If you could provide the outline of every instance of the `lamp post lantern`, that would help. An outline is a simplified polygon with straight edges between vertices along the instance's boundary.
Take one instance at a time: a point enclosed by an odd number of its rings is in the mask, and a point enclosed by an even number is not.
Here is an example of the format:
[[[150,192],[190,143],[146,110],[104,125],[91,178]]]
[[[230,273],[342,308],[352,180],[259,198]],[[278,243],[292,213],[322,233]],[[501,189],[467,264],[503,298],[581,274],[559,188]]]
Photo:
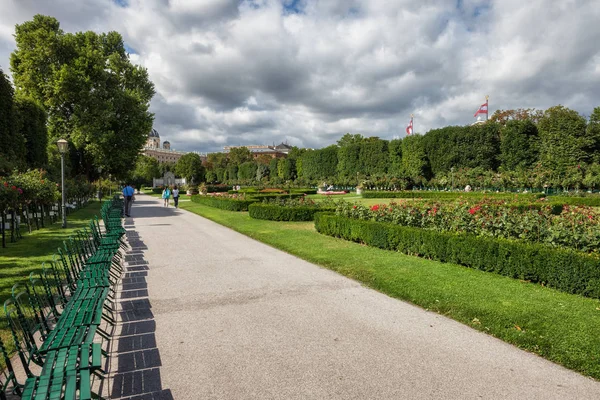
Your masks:
[[[62,228],[67,228],[66,211],[65,187],[64,168],[64,157],[68,149],[68,142],[63,139],[59,139],[57,142],[58,149],[61,156],[61,172],[62,194]]]

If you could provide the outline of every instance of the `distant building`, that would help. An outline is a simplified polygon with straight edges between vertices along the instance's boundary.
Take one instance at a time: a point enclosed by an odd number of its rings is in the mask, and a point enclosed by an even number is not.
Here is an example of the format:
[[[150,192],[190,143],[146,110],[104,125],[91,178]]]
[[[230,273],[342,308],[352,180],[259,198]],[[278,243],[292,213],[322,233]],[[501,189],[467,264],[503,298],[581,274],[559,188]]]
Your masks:
[[[160,137],[159,133],[154,128],[149,134],[146,145],[142,150],[142,154],[156,159],[160,163],[176,163],[183,155],[189,153],[187,152],[172,150],[169,141],[164,141],[161,149]],[[205,155],[200,155],[203,161],[205,161],[206,157]]]
[[[270,146],[268,145],[258,145],[236,146],[225,146],[223,149],[226,154],[233,148],[246,147],[252,154],[254,159],[255,159],[262,155],[267,155],[273,158],[283,158],[287,156],[292,148],[292,147],[285,143],[282,143],[276,146],[274,145]]]

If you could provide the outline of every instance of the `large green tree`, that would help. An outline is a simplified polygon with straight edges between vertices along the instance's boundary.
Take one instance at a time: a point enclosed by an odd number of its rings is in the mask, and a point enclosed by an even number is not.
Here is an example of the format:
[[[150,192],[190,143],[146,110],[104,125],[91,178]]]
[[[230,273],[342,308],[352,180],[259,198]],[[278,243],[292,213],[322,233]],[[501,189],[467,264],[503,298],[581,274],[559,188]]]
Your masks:
[[[412,180],[414,183],[419,184],[430,178],[430,169],[424,146],[424,141],[422,135],[415,134],[404,138],[401,145],[402,157],[402,166],[404,175]]]
[[[593,111],[588,122],[586,131],[586,135],[589,140],[589,143],[586,147],[587,152],[590,154],[588,161],[592,161],[596,163],[600,163],[600,107],[596,107]]]
[[[540,160],[543,166],[548,168],[559,174],[565,174],[568,167],[578,165],[590,161],[591,155],[589,151],[594,146],[594,138],[589,136],[586,131],[586,119],[575,111],[560,105],[547,109],[538,124],[538,128],[540,140]]]
[[[5,174],[15,167],[23,167],[25,164],[25,141],[21,133],[16,128],[17,121],[13,87],[5,74],[0,69],[0,173]]]
[[[195,153],[187,153],[179,158],[175,166],[175,173],[180,176],[186,179],[187,184],[191,184],[198,183],[204,180],[205,171],[203,166],[202,161],[199,155]]]
[[[143,184],[151,184],[153,179],[161,176],[159,167],[159,163],[156,159],[144,155],[140,155],[137,160],[131,178],[131,179],[137,188]]]
[[[504,170],[509,171],[520,170],[530,168],[537,162],[539,155],[539,139],[537,127],[531,120],[509,120],[501,130],[500,156],[501,164]]]
[[[118,178],[125,177],[134,167],[139,150],[143,145],[152,126],[153,116],[148,110],[150,101],[154,93],[154,86],[150,81],[146,70],[131,63],[120,34],[116,32],[103,33],[87,32],[65,33],[55,18],[36,14],[32,20],[16,26],[16,49],[11,55],[11,68],[17,92],[41,103],[48,114],[49,152],[51,163],[56,163],[58,159],[55,143],[58,138],[67,138],[79,159],[79,169],[91,176],[100,168]]]
[[[16,131],[20,133],[24,139],[25,145],[25,159],[27,167],[36,169],[38,168],[47,169],[48,165],[48,156],[47,152],[48,140],[48,135],[46,123],[47,117],[43,107],[37,102],[30,98],[22,96],[15,97],[16,125]]]

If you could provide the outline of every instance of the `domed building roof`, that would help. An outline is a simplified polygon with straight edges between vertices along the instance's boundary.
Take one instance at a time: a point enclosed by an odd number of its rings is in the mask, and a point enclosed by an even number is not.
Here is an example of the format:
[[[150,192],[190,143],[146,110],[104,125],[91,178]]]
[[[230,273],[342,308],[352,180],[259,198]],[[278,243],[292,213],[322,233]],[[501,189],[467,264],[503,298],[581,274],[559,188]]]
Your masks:
[[[170,144],[170,142],[168,141],[164,141],[163,144]]]
[[[154,129],[153,128],[149,134],[149,137],[158,137],[156,138],[160,137],[159,133]]]

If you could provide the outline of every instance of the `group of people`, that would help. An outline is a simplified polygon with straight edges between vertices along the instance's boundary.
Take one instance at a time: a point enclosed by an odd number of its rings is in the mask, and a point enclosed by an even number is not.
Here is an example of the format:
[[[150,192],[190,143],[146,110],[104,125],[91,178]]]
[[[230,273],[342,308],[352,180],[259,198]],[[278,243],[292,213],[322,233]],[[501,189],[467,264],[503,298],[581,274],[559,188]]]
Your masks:
[[[169,203],[171,195],[173,197],[174,203],[175,208],[178,208],[179,195],[179,191],[177,186],[175,186],[172,190],[168,187],[165,187],[162,193],[162,197],[164,204],[162,204],[166,207],[169,207]]]
[[[124,213],[126,217],[130,217],[131,207],[134,200],[135,189],[128,183],[124,187],[122,192],[124,200]],[[169,207],[170,198],[173,197],[174,203],[175,208],[178,208],[179,196],[179,190],[177,186],[174,186],[174,188],[165,187],[162,193],[162,197],[165,207]]]

